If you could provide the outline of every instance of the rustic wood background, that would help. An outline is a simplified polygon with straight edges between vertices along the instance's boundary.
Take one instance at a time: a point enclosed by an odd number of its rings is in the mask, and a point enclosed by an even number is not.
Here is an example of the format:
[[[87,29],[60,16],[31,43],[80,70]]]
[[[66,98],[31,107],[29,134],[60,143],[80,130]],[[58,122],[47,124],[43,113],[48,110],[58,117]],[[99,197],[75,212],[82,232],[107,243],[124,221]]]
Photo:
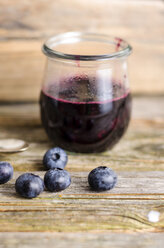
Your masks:
[[[26,152],[9,155],[0,153],[0,161],[10,161],[14,167],[14,178],[8,183],[0,186],[0,248],[55,247],[87,248],[91,246],[95,248],[163,248],[164,240],[164,137],[164,42],[164,2],[159,0],[11,0],[0,0],[0,139],[9,138],[18,138],[26,140],[31,146]],[[42,163],[42,157],[46,150],[52,146],[40,124],[38,98],[44,70],[45,58],[41,51],[41,45],[46,38],[54,34],[75,30],[99,32],[122,37],[132,45],[134,50],[129,59],[130,65],[130,78],[133,95],[133,112],[130,126],[125,136],[113,150],[98,154],[77,154],[69,153],[69,160],[67,168],[72,176],[72,185],[64,191],[56,194],[45,191],[36,199],[24,199],[16,195],[14,188],[15,179],[22,173],[29,171],[36,173],[43,177],[45,172]],[[88,172],[95,167],[103,164],[109,166],[115,170],[118,175],[118,183],[112,191],[101,193],[92,192],[87,183]],[[159,220],[155,223],[149,221],[148,214],[152,209],[160,213]]]
[[[164,150],[163,142],[164,138],[164,101],[163,97],[152,97],[138,97],[133,99],[133,112],[131,124],[125,136],[113,150],[98,154],[79,154],[69,153],[69,158],[67,169],[71,174],[72,178],[72,183],[70,187],[62,192],[56,193],[52,193],[45,191],[35,199],[25,199],[18,196],[15,192],[14,186],[15,180],[21,173],[30,171],[39,175],[43,178],[45,172],[42,163],[42,159],[43,155],[48,148],[53,145],[49,142],[41,125],[39,115],[39,107],[37,103],[11,104],[0,104],[0,139],[9,138],[7,137],[24,139],[30,144],[30,148],[26,151],[21,153],[9,155],[5,154],[0,154],[0,160],[5,161],[9,161],[14,167],[14,178],[9,182],[0,186],[0,248],[19,248],[36,247],[79,248],[89,247],[98,248],[163,248],[164,240]],[[118,182],[115,188],[109,192],[96,193],[90,190],[87,181],[87,174],[94,168],[100,165],[105,165],[110,167],[115,170],[118,175]],[[159,220],[155,223],[149,221],[148,215],[151,210],[159,211]]]
[[[111,35],[123,37],[133,46],[134,51],[130,58],[130,75],[131,87],[134,94],[164,94],[164,75],[163,71],[164,65],[164,4],[162,0],[68,0],[35,0],[31,1],[27,0],[0,0],[0,96],[0,101],[36,101],[38,98],[41,82],[43,76],[45,59],[41,52],[41,46],[44,40],[49,36],[63,32],[79,30],[80,31],[90,31],[110,34]]]

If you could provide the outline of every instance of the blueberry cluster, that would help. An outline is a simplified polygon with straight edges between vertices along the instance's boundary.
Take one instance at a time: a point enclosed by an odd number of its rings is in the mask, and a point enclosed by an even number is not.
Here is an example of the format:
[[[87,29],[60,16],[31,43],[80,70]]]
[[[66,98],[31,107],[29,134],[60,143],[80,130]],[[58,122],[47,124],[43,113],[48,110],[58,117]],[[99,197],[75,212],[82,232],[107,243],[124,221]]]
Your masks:
[[[13,168],[10,163],[6,162],[0,162],[0,184],[3,184],[9,181],[13,176]]]
[[[30,173],[24,173],[18,177],[15,183],[15,189],[17,193],[23,197],[28,198],[34,198],[38,196],[44,190],[45,186],[47,190],[53,192],[58,192],[64,190],[71,185],[71,177],[69,173],[64,169],[68,161],[68,157],[65,151],[58,147],[56,147],[51,149],[46,152],[43,158],[43,164],[48,171],[45,173],[44,180],[37,175]],[[101,166],[94,169],[89,173],[88,178],[88,182],[91,188],[96,191],[103,191],[112,189],[115,185],[117,181],[117,176],[113,170],[105,166]],[[0,184],[3,184],[9,181],[13,176],[13,168],[10,163],[6,162],[0,162]]]

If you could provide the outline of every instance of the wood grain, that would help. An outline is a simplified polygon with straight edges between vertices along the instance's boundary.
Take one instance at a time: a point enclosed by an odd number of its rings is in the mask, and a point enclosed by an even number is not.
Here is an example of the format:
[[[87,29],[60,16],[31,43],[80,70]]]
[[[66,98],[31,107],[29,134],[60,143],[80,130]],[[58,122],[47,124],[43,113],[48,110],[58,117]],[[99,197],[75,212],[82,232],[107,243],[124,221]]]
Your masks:
[[[103,233],[99,233],[95,232],[96,233],[81,232],[83,233],[76,233],[76,236],[72,233],[13,233],[6,233],[0,234],[0,240],[3,240],[0,246],[2,248],[24,248],[38,246],[40,247],[38,248],[51,247],[55,246],[57,248],[65,247],[80,248],[86,248],[91,246],[94,248],[109,248],[107,247],[117,248],[119,247],[124,248],[131,247],[136,248],[140,247],[141,248],[163,248],[164,237],[163,233],[144,233],[146,234],[140,233],[133,234],[123,233],[125,234],[117,233],[111,233],[107,232]]]
[[[69,158],[67,169],[71,174],[72,178],[72,183],[70,187],[64,191],[59,193],[51,193],[44,191],[40,196],[35,199],[29,200],[21,198],[15,193],[14,184],[16,178],[22,173],[26,171],[32,171],[43,178],[45,172],[42,163],[42,159],[43,155],[48,148],[53,145],[49,142],[40,124],[38,104],[5,104],[0,106],[0,138],[20,138],[24,139],[30,143],[30,148],[26,152],[11,155],[1,154],[0,159],[11,162],[15,169],[14,177],[10,182],[0,187],[0,232],[60,232],[67,233],[63,242],[67,241],[73,244],[77,242],[77,237],[74,233],[85,232],[89,232],[85,240],[82,234],[78,234],[81,239],[81,244],[89,242],[89,239],[95,243],[98,236],[92,233],[105,234],[106,232],[133,233],[137,231],[142,233],[149,232],[156,232],[163,233],[164,229],[164,151],[163,146],[164,128],[164,121],[163,110],[164,102],[162,97],[139,97],[134,99],[133,119],[126,135],[114,149],[100,154],[79,154],[69,153]],[[87,176],[90,170],[100,165],[105,165],[114,169],[118,175],[118,182],[115,188],[111,191],[100,193],[96,193],[90,190],[87,181]],[[23,234],[19,237],[15,234],[11,234],[13,245],[20,243],[25,236],[25,244],[31,245],[27,235]],[[155,223],[149,221],[148,215],[152,209],[160,213],[159,220]],[[127,234],[127,238],[121,236],[122,242],[117,242],[114,237],[114,244],[121,248],[127,241],[132,242],[133,236]],[[110,240],[106,236],[102,236],[102,245],[110,244]],[[12,243],[4,238],[2,244],[9,248]],[[156,237],[153,244],[152,240],[149,245],[158,244]],[[62,234],[56,238],[59,245]],[[49,233],[50,237],[49,242],[54,242],[53,237]],[[71,241],[72,233],[76,236],[75,240]],[[158,236],[160,240],[159,244],[163,243],[162,236]],[[155,112],[155,106],[162,106]],[[153,237],[150,233],[147,237]],[[135,236],[134,240],[139,239]],[[34,238],[31,242],[35,243]],[[145,241],[147,246],[148,241]]]
[[[107,230],[123,232],[124,231],[143,231],[141,232],[147,231],[164,232],[164,193],[162,193],[164,188],[164,172],[155,172],[141,173],[137,172],[133,173],[118,173],[119,180],[116,188],[109,192],[101,193],[95,193],[90,190],[87,183],[87,173],[71,173],[72,177],[72,183],[70,187],[63,192],[57,193],[51,193],[45,192],[35,199],[31,200],[23,199],[16,195],[13,183],[20,173],[15,172],[15,178],[9,183],[7,185],[1,186],[0,194],[1,198],[0,203],[0,231],[45,231],[69,232],[86,231],[103,231]],[[160,214],[160,220],[156,223],[151,223],[148,219],[148,213],[152,210],[157,210]],[[43,178],[44,172],[34,172]]]
[[[164,91],[163,77],[164,57],[164,21],[163,17],[164,5],[162,0],[89,0],[57,0],[53,1],[36,0],[32,1],[24,0],[0,0],[0,7],[0,138],[18,138],[26,140],[30,144],[30,148],[25,152],[10,155],[6,154],[0,154],[0,161],[10,161],[14,167],[14,178],[8,183],[0,186],[0,247],[4,248],[19,247],[23,248],[37,246],[42,248],[47,246],[56,247],[105,247],[120,248],[124,247],[163,248],[164,236],[164,150],[163,142],[164,138],[164,101],[163,97]],[[29,103],[29,101],[38,101],[41,82],[43,78],[45,59],[41,52],[41,46],[44,40],[51,35],[76,30],[104,33],[125,38],[133,47],[133,53],[129,60],[130,79],[132,92],[139,97],[134,97],[132,119],[128,131],[124,137],[114,149],[100,154],[80,154],[68,153],[69,157],[67,169],[72,174],[72,185],[66,190],[56,194],[45,191],[38,198],[31,200],[21,198],[15,193],[14,186],[15,180],[21,173],[30,171],[43,177],[45,172],[42,163],[42,156],[48,148],[52,147],[40,123],[38,103]],[[88,172],[99,165],[107,165],[116,171],[118,175],[118,183],[112,191],[101,193],[96,193],[90,190],[87,181]],[[159,211],[159,220],[155,223],[149,221],[148,216],[150,210]]]
[[[41,0],[32,2],[16,0],[10,1],[1,1],[0,8],[0,81],[0,101],[32,101],[37,100],[44,71],[45,58],[41,51],[41,46],[46,37],[68,31],[80,30],[81,31],[89,31],[101,33],[106,33],[115,36],[119,36],[127,40],[133,46],[134,51],[129,61],[130,67],[129,71],[132,91],[136,94],[164,94],[163,76],[164,58],[164,19],[163,17],[164,5],[162,0],[152,1],[123,0],[117,1],[110,1],[106,0],[100,1],[75,0],[67,1],[66,0],[46,1]]]

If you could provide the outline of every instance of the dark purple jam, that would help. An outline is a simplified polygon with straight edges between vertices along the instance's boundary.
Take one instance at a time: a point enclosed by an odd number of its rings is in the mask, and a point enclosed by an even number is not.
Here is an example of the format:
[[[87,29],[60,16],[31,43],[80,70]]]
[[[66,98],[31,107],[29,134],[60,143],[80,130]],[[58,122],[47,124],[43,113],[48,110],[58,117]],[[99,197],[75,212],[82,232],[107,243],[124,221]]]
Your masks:
[[[89,153],[90,152],[101,152],[114,146],[126,131],[130,119],[131,109],[131,96],[129,91],[121,84],[115,83],[109,83],[104,90],[103,83],[98,82],[94,78],[90,78],[79,76],[65,79],[57,85],[55,83],[48,86],[42,90],[40,98],[41,114],[42,123],[49,137],[53,142],[55,146],[58,146],[69,151]],[[95,87],[98,83],[99,87]]]

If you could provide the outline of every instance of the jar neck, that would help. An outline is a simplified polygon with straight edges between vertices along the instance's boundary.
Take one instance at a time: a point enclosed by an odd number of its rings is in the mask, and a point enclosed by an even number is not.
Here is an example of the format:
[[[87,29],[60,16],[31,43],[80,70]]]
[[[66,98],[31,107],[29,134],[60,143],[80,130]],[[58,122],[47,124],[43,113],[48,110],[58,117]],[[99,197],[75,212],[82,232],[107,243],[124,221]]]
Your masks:
[[[45,55],[51,58],[58,58],[67,60],[90,61],[94,61],[111,60],[121,58],[126,58],[132,52],[132,47],[124,40],[120,38],[112,37],[106,35],[94,34],[90,33],[70,32],[72,33],[67,33],[55,36],[52,37],[45,42],[42,49]]]

